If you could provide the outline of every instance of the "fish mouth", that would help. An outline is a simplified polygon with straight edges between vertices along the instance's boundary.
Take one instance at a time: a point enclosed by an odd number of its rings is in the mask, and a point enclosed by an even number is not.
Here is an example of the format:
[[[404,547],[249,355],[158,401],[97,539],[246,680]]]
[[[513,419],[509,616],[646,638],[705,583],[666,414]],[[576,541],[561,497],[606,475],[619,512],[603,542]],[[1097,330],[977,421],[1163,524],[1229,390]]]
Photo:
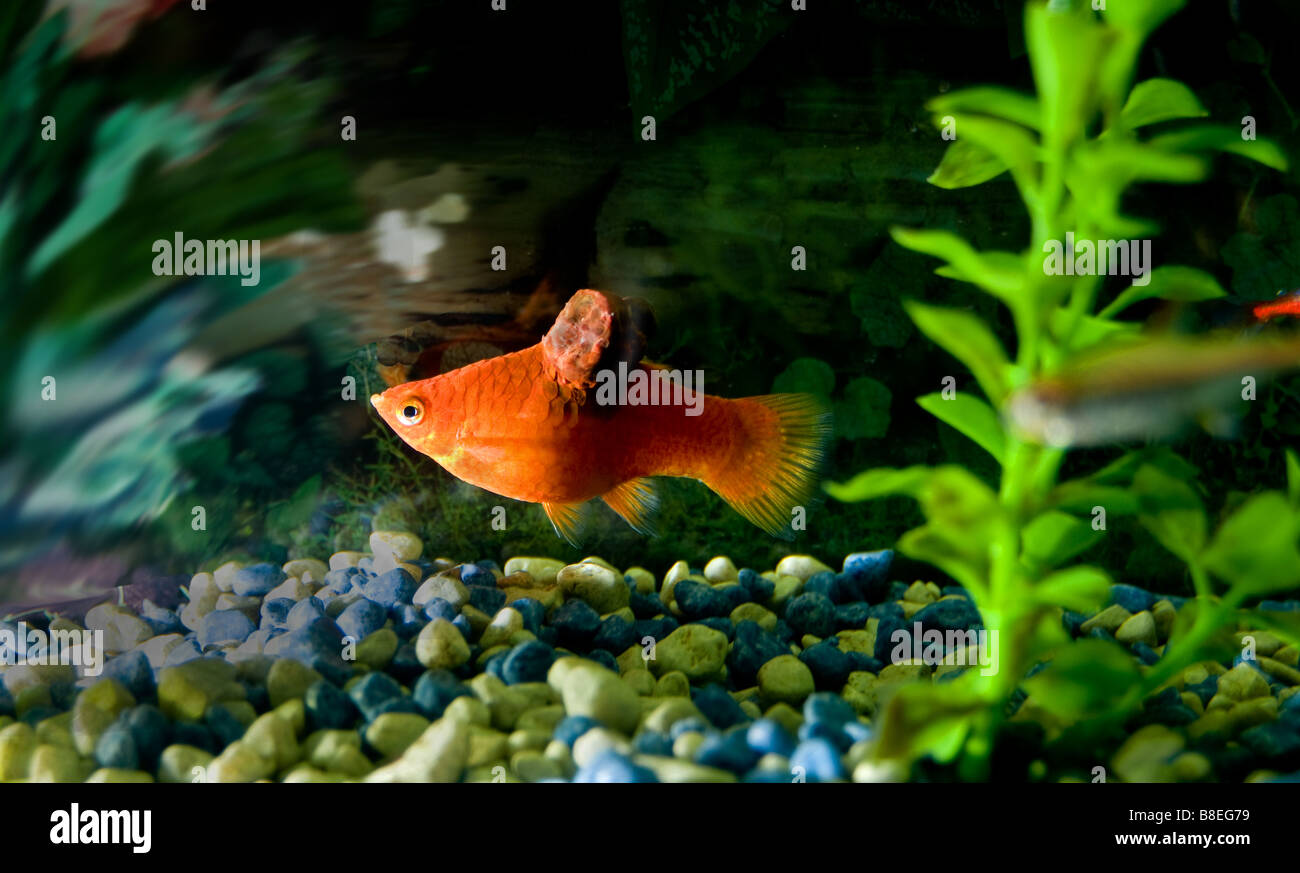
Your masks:
[[[382,395],[378,394],[372,394],[369,399],[372,406],[376,408],[376,409],[380,409],[380,403],[382,399]]]

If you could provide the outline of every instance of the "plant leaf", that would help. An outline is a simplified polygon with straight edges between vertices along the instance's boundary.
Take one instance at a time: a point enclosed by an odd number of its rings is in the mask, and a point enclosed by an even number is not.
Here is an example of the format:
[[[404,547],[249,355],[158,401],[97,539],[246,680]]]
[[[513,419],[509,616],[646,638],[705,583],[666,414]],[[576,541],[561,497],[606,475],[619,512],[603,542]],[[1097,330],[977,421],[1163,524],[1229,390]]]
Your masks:
[[[903,305],[920,330],[969,369],[990,401],[998,407],[1008,392],[1008,372],[1010,364],[999,342],[984,322],[973,314],[959,310],[931,306],[910,300]]]
[[[946,150],[938,167],[927,179],[929,183],[944,189],[955,189],[975,186],[998,176],[1008,169],[1007,165],[1002,159],[980,146],[967,139],[956,139]]]
[[[1101,533],[1093,529],[1089,522],[1057,510],[1049,510],[1030,521],[1022,530],[1022,552],[1029,559],[1045,567],[1054,567],[1074,557],[1100,540]]]
[[[1048,576],[1035,585],[1033,590],[1035,599],[1044,604],[1056,605],[1079,612],[1090,614],[1098,610],[1105,602],[1110,593],[1111,577],[1101,569],[1090,566],[1075,566],[1058,571]]]
[[[1192,267],[1173,265],[1159,267],[1151,272],[1149,282],[1144,286],[1130,285],[1099,313],[1099,318],[1111,318],[1132,304],[1150,298],[1155,298],[1183,302],[1193,302],[1223,297],[1228,294],[1212,275]]]
[[[1259,595],[1288,590],[1300,583],[1300,552],[1297,548],[1297,517],[1289,502],[1280,492],[1270,491],[1250,497],[1220,525],[1203,556],[1205,567],[1250,595]]]
[[[1133,88],[1122,110],[1120,120],[1122,124],[1132,129],[1173,119],[1203,117],[1209,115],[1192,90],[1182,83],[1168,78],[1154,78],[1139,83]]]
[[[1247,158],[1284,173],[1288,167],[1286,155],[1276,143],[1265,139],[1243,140],[1241,128],[1225,126],[1200,125],[1158,135],[1149,140],[1150,145],[1164,150],[1189,152],[1213,150],[1230,152]]]
[[[922,466],[914,466],[905,469],[887,468],[877,468],[859,473],[846,483],[827,482],[824,487],[829,494],[836,499],[844,502],[859,502],[899,494],[915,496],[924,482],[933,473],[930,468]]]
[[[1143,465],[1133,477],[1133,487],[1138,495],[1140,510],[1139,519],[1164,547],[1187,563],[1194,563],[1205,544],[1207,521],[1202,502],[1192,487],[1185,482],[1151,465]]]
[[[970,439],[990,454],[1001,464],[1005,455],[1005,435],[998,415],[987,403],[971,395],[959,392],[947,399],[940,393],[932,393],[917,398],[917,404],[946,424],[952,427]]]
[[[975,113],[997,117],[1037,130],[1040,124],[1040,109],[1037,99],[1032,95],[996,86],[976,86],[951,92],[933,99],[926,104],[926,108],[935,114]]]
[[[1022,259],[1013,253],[998,251],[980,253],[961,237],[946,231],[891,228],[891,235],[901,246],[948,261],[951,270],[936,270],[939,274],[971,283],[1004,301],[1014,301],[1024,293],[1024,271]]]
[[[1127,693],[1141,678],[1133,657],[1117,644],[1109,641],[1086,639],[1069,644],[1061,649],[1048,667],[1022,683],[1038,706],[1068,721],[1074,721],[1105,709]]]

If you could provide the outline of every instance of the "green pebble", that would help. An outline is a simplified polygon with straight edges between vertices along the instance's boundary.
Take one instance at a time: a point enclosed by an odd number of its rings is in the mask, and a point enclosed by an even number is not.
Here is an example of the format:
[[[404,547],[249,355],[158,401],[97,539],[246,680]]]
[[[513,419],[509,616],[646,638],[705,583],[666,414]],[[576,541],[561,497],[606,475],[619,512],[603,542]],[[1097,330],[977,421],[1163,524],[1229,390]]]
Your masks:
[[[36,747],[36,733],[30,726],[22,722],[16,722],[0,730],[0,782],[18,780],[26,777],[30,766],[31,758]]]
[[[309,764],[322,770],[354,777],[363,777],[372,770],[373,766],[361,751],[361,737],[357,732],[345,730],[319,730],[308,736],[303,745],[304,756]]]
[[[162,670],[159,679],[158,691],[159,705],[165,715],[177,721],[199,721],[210,705],[217,702],[244,701],[247,696],[244,687],[235,681],[236,667],[220,659],[204,658]]]
[[[617,674],[591,662],[584,662],[570,669],[564,677],[560,691],[566,712],[572,716],[587,716],[602,724],[630,736],[635,730],[641,714],[640,697]]]
[[[422,629],[416,639],[416,655],[421,664],[429,669],[455,669],[468,661],[470,657],[469,646],[459,630],[450,622],[442,618],[436,618]]]
[[[390,628],[380,628],[363,639],[356,647],[356,660],[374,670],[380,670],[386,667],[391,661],[399,646],[399,640],[395,632]]]
[[[527,711],[521,715],[516,723],[516,729],[525,731],[538,730],[551,733],[566,714],[562,705],[548,705]]]
[[[265,679],[268,696],[273,708],[290,700],[303,698],[308,688],[323,678],[320,673],[296,660],[281,658],[274,661]]]
[[[93,768],[89,761],[78,755],[74,749],[44,744],[36,747],[31,757],[28,775],[29,782],[42,783],[73,783],[83,781]]]
[[[269,712],[257,718],[248,728],[240,742],[256,754],[273,763],[274,770],[285,770],[300,759],[301,752],[291,722],[275,712]]]
[[[99,737],[117,718],[120,713],[135,704],[134,698],[121,683],[113,679],[102,679],[80,693],[75,699],[72,710],[72,734],[78,753],[89,756],[93,753],[94,746]]]
[[[268,778],[275,773],[275,759],[261,755],[242,739],[229,745],[207,768],[207,781],[214,783],[249,783]]]
[[[368,725],[365,732],[365,740],[386,758],[395,758],[401,755],[428,727],[430,723],[425,717],[412,713],[389,712],[381,714]]]
[[[723,632],[703,625],[689,624],[677,628],[656,646],[655,659],[649,662],[650,669],[659,676],[679,670],[692,680],[700,680],[717,676],[722,669],[728,650],[727,636]]]
[[[759,687],[764,699],[773,702],[784,702],[793,705],[799,704],[815,690],[814,679],[810,669],[794,655],[783,655],[772,659],[761,667],[758,674]]]
[[[197,767],[203,775],[214,759],[212,754],[196,747],[182,744],[174,744],[165,748],[159,760],[158,781],[166,783],[190,783],[200,776],[194,771]]]
[[[152,775],[144,771],[115,768],[100,768],[92,773],[85,781],[89,783],[111,783],[115,784],[138,783],[153,783],[154,779]]]
[[[520,779],[526,782],[535,782],[548,778],[555,778],[563,775],[562,766],[535,749],[519,750],[511,757],[510,768]]]
[[[661,676],[654,686],[654,697],[688,697],[690,693],[690,683],[685,673],[678,670],[669,672]]]

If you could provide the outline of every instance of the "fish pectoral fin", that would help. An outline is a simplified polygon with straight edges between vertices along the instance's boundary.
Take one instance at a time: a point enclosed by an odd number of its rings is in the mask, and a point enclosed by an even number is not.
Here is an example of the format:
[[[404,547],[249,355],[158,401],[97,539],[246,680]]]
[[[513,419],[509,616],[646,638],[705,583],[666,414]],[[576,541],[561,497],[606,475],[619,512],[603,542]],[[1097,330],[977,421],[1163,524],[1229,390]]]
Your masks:
[[[553,525],[558,535],[574,546],[580,546],[580,534],[585,521],[584,503],[549,503],[543,502],[541,505]]]
[[[658,498],[651,480],[647,476],[626,481],[602,496],[603,500],[634,529],[640,533],[651,536],[654,532],[650,519],[658,508]]]

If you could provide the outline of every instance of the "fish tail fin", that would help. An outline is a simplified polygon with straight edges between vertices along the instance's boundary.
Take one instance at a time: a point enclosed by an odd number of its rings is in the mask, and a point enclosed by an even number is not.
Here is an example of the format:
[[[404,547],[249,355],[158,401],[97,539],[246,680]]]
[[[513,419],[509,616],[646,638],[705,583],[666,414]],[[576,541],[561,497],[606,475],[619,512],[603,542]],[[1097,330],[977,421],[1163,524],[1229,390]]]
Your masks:
[[[710,471],[703,481],[738,512],[754,524],[774,536],[785,539],[793,538],[791,523],[795,507],[806,506],[813,496],[831,430],[831,416],[823,402],[807,394],[775,394],[733,400],[737,425],[746,436],[738,448],[730,453],[723,467]]]

